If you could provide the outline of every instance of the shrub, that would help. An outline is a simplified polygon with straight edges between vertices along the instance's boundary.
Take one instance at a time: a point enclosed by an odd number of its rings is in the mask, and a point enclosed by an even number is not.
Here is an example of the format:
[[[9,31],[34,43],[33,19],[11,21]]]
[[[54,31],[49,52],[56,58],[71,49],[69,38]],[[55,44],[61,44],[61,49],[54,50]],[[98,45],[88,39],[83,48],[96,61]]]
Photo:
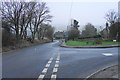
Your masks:
[[[15,35],[10,32],[9,32],[6,30],[2,30],[2,46],[5,47],[3,46],[8,46],[13,45],[17,42],[16,39]]]

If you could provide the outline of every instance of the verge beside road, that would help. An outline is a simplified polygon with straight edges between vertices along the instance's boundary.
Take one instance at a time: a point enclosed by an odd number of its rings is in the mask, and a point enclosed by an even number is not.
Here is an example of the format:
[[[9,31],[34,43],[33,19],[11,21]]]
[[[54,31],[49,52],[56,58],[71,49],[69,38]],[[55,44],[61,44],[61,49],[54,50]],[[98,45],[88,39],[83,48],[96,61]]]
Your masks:
[[[120,47],[120,45],[119,44],[109,45],[103,45],[91,46],[70,46],[66,45],[65,41],[63,39],[62,42],[60,45],[61,47],[72,48],[109,48],[116,47]]]
[[[114,66],[107,67],[97,71],[86,78],[85,80],[88,80],[90,78],[118,78],[118,65],[114,65]]]
[[[34,43],[28,42],[29,41],[24,41],[15,45],[16,46],[12,46],[2,47],[2,52],[6,52],[9,51],[23,48],[33,46],[42,44],[52,42],[51,40],[46,40],[38,41],[40,40],[35,40]]]

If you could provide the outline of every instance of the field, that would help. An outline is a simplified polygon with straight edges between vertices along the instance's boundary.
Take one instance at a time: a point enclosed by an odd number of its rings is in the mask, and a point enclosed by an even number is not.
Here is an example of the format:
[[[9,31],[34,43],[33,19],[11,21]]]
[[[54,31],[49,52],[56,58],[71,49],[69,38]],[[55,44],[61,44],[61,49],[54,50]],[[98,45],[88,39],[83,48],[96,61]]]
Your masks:
[[[89,46],[102,45],[109,45],[118,44],[120,42],[107,41],[102,41],[102,44],[95,44],[95,42],[88,42],[88,43],[87,45],[87,41],[68,41],[67,40],[66,45],[71,46]]]

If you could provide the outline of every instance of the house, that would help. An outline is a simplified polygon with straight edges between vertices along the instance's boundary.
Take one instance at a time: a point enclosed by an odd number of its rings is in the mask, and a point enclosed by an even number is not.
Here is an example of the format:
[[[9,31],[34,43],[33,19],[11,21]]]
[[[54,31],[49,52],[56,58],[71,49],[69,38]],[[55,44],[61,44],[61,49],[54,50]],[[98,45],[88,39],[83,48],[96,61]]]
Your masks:
[[[63,39],[65,35],[64,31],[62,32],[58,31],[57,33],[56,31],[54,35],[55,39]]]

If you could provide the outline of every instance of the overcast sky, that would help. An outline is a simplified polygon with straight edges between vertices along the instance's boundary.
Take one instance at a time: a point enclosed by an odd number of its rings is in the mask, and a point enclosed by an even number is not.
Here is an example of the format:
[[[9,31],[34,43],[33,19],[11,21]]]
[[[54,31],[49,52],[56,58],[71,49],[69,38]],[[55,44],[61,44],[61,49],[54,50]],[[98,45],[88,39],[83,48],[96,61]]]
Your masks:
[[[89,22],[90,23],[91,23],[97,27],[102,25],[103,26],[105,25],[105,21],[106,21],[104,17],[105,17],[106,12],[110,11],[108,10],[113,10],[118,11],[118,1],[120,0],[41,0],[47,2],[47,5],[50,9],[52,17],[53,15],[52,22],[51,24],[55,27],[56,31],[61,30],[66,30],[67,26],[70,22],[71,17],[72,18],[78,20],[80,24],[79,25],[81,26],[80,29],[84,28],[83,26]]]

